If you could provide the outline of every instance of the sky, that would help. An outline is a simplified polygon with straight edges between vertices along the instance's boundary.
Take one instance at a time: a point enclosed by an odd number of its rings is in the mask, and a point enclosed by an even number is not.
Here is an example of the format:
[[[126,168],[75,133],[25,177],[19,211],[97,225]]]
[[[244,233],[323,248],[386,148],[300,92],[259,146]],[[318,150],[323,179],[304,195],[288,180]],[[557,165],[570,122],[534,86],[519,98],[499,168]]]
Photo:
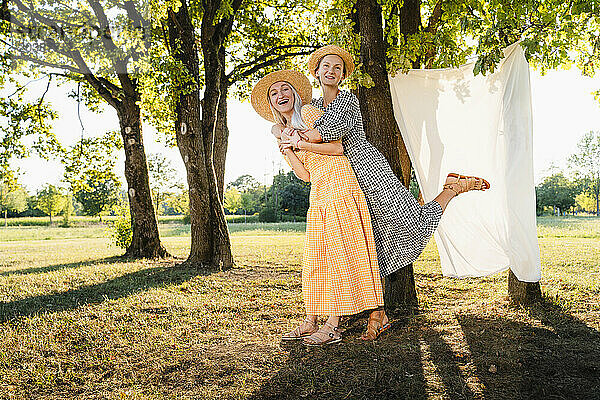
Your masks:
[[[533,150],[535,183],[539,183],[553,165],[565,169],[567,157],[576,151],[578,141],[582,135],[591,130],[600,131],[600,104],[591,93],[600,89],[600,77],[593,78],[583,77],[576,67],[569,70],[548,71],[543,77],[538,71],[531,70],[532,107],[533,111]],[[250,174],[263,184],[271,184],[273,176],[280,170],[288,171],[289,167],[280,155],[270,132],[271,124],[258,116],[249,103],[230,98],[228,105],[228,124],[230,132],[225,175],[225,182],[229,182],[244,174]],[[60,116],[53,124],[54,132],[65,147],[73,144],[83,136],[88,137],[100,136],[106,131],[119,129],[116,112],[107,105],[100,114],[89,111],[81,104],[80,112],[84,127],[83,133],[77,114],[77,102],[66,95],[76,87],[67,88],[52,86],[45,97]],[[45,161],[33,156],[12,164],[19,167],[21,174],[18,181],[33,193],[45,183],[61,184],[63,169],[59,161]],[[144,125],[143,130],[146,153],[163,153],[177,170],[179,181],[185,182],[185,170],[177,148],[167,148],[152,127]],[[45,80],[29,85],[30,92],[41,96],[46,86]],[[117,173],[123,177],[124,161],[122,155],[117,164]],[[320,91],[315,89],[313,95],[320,96]]]

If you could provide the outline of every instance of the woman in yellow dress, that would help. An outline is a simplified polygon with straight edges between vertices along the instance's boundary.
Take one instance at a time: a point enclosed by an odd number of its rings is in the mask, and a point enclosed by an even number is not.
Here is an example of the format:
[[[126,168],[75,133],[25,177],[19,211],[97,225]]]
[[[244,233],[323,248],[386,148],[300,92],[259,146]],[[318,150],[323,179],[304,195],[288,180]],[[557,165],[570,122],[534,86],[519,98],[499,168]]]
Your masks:
[[[347,157],[343,155],[342,142],[318,143],[300,142],[297,133],[292,136],[286,136],[294,130],[310,128],[322,112],[309,104],[312,92],[311,84],[304,75],[296,71],[284,70],[274,72],[261,79],[254,88],[251,97],[253,107],[261,116],[270,121],[279,123],[288,128],[280,134],[280,147],[297,176],[302,180],[311,182],[310,205],[307,215],[307,224],[302,267],[302,288],[307,317],[297,328],[283,336],[283,340],[303,339],[307,345],[318,345],[336,343],[342,340],[338,327],[340,316],[356,314],[366,310],[372,310],[370,320],[379,321],[376,325],[369,323],[363,339],[372,340],[389,327],[389,322],[383,310],[383,294],[369,211],[366,202]],[[327,321],[319,330],[317,324],[318,315],[329,315]]]

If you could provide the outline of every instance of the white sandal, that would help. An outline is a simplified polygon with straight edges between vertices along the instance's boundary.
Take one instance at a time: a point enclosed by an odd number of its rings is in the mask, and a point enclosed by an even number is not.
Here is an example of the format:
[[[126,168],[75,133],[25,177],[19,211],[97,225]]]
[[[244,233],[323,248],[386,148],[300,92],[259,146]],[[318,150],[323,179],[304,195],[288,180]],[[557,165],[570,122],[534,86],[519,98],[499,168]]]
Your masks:
[[[342,341],[342,337],[339,331],[338,327],[336,327],[327,322],[326,322],[324,326],[316,332],[311,335],[303,340],[303,343],[309,346],[319,346],[338,343]],[[323,329],[328,326],[331,330],[331,332],[327,332]]]
[[[282,336],[281,340],[285,341],[289,341],[302,339],[308,337],[318,331],[318,326],[316,322],[314,322],[307,318],[297,327],[293,330],[287,333]],[[303,330],[306,324],[310,325],[309,330]]]

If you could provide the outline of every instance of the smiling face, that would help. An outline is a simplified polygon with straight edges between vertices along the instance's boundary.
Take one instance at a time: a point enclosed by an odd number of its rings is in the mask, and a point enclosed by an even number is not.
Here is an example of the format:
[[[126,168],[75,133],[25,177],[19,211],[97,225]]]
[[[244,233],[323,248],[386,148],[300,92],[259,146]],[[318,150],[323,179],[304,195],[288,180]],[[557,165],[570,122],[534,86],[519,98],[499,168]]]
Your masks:
[[[341,81],[344,77],[345,73],[345,69],[343,59],[337,55],[331,54],[323,57],[320,62],[316,73],[322,85],[328,85],[337,86]]]
[[[273,84],[269,89],[268,94],[269,100],[273,108],[277,111],[284,115],[289,115],[293,112],[294,102],[294,97],[291,85],[287,82],[281,81]]]

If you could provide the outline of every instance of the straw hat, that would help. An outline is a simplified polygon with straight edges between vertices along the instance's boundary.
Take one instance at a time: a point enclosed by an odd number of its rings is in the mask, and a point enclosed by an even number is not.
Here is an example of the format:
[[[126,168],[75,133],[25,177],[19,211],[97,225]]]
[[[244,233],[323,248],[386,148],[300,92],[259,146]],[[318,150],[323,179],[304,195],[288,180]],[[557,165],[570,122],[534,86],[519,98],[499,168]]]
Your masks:
[[[297,91],[301,98],[303,105],[309,104],[312,98],[312,87],[307,77],[303,74],[297,71],[291,70],[280,70],[268,74],[261,79],[254,87],[251,94],[251,104],[257,113],[268,121],[274,122],[273,115],[269,104],[268,93],[271,86],[277,82],[284,81],[288,83]]]
[[[311,54],[308,63],[308,68],[313,77],[317,78],[315,71],[320,61],[324,56],[332,54],[337,55],[342,58],[345,65],[346,74],[344,78],[348,78],[353,72],[355,67],[352,55],[349,52],[342,48],[334,45],[327,45],[318,49]]]

